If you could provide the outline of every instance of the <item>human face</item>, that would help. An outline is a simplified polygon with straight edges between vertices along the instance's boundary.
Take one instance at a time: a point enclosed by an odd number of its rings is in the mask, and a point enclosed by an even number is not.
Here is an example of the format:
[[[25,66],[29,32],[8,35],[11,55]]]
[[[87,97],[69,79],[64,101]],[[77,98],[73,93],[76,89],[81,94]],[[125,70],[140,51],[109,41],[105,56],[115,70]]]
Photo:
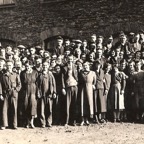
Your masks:
[[[115,51],[114,50],[111,52],[111,56],[114,57],[115,55]]]
[[[57,74],[60,73],[61,69],[60,66],[56,66],[55,69],[55,71]]]
[[[103,43],[103,38],[98,38],[98,43],[101,43],[99,44]]]
[[[97,54],[100,58],[102,55],[102,50],[98,50],[97,53]]]
[[[81,58],[84,62],[86,59],[86,55],[81,55]]]
[[[90,69],[90,67],[88,63],[84,63],[83,66],[84,71],[89,71]]]
[[[85,40],[82,45],[84,46],[82,47],[86,47],[87,46],[87,42]]]
[[[124,43],[125,43],[127,39],[126,36],[122,36],[124,37],[120,38],[121,42]]]
[[[7,52],[11,52],[12,50],[12,49],[9,45],[6,49]]]
[[[40,50],[39,53],[42,57],[44,53],[44,50]]]
[[[61,46],[63,44],[63,40],[62,39],[58,39],[57,42],[58,46]]]
[[[11,62],[7,62],[6,65],[8,71],[11,72],[12,72],[13,67],[13,63]]]
[[[133,62],[132,64],[131,62],[128,66],[130,70],[133,70],[134,68]]]
[[[32,68],[30,64],[26,63],[25,67],[27,71],[28,69],[28,71],[31,70],[31,68]]]
[[[70,41],[68,40],[66,41],[65,42],[65,46],[69,46],[70,45]]]
[[[92,35],[94,36],[91,36],[91,42],[95,42],[96,40],[96,36]]]
[[[42,61],[41,59],[37,59],[36,61],[36,65],[39,66],[41,65]]]
[[[30,48],[30,53],[31,55],[35,54],[35,50],[36,51],[34,48]]]
[[[49,57],[49,53],[48,52],[44,52],[44,56],[45,58]]]
[[[124,70],[126,67],[126,63],[121,63],[120,68],[121,66],[121,70]]]
[[[141,55],[140,51],[139,53],[138,51],[136,54],[136,59],[140,59]]]
[[[73,63],[73,56],[69,56],[68,59],[68,63]]]
[[[44,71],[47,71],[49,67],[49,63],[48,62],[44,62],[42,66]]]
[[[116,49],[115,51],[115,55],[118,56],[120,55],[120,49]]]

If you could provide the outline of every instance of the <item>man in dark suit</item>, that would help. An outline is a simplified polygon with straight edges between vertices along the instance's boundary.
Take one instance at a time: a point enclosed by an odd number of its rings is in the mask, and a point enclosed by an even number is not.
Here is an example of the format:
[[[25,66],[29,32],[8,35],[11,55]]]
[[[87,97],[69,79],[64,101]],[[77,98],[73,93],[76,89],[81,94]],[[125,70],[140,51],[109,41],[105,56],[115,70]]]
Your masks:
[[[54,48],[53,53],[55,53],[57,56],[65,54],[64,53],[63,40],[64,39],[60,36],[58,37],[57,38],[57,46]]]
[[[66,121],[65,126],[67,126],[69,122],[70,117],[71,115],[71,121],[72,125],[76,126],[75,125],[76,119],[76,107],[77,99],[77,95],[78,87],[77,89],[78,75],[77,70],[74,64],[73,63],[74,58],[72,57],[74,56],[70,55],[68,57],[68,62],[66,66],[64,68],[64,77],[65,85],[64,85],[62,90],[63,94],[66,94]]]

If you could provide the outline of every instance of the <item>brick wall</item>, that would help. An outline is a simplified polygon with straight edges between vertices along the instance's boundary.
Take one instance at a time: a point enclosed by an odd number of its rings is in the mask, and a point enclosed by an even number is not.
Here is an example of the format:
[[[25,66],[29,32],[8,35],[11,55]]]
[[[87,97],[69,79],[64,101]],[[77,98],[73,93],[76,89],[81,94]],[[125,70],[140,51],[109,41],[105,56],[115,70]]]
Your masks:
[[[10,7],[0,8],[0,39],[8,39],[16,42],[16,44],[33,45],[42,44],[44,39],[56,35],[60,34],[65,35],[70,35],[70,37],[81,37],[82,39],[87,38],[93,33],[101,34],[107,36],[110,34],[116,34],[118,31],[123,30],[128,32],[131,31],[137,32],[140,28],[144,29],[143,23],[144,21],[143,13],[144,9],[144,5],[143,0],[67,0],[59,2],[53,3],[41,3],[40,0],[16,0],[16,6]]]

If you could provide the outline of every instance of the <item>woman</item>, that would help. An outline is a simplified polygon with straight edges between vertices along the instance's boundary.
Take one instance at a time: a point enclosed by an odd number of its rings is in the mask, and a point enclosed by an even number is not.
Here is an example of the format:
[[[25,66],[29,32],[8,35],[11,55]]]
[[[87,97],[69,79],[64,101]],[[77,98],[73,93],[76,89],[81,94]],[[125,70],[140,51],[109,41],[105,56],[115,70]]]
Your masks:
[[[82,70],[80,75],[81,89],[81,115],[82,121],[80,125],[83,126],[85,121],[88,126],[89,124],[88,118],[90,117],[92,118],[94,113],[93,106],[93,89],[95,88],[96,80],[96,76],[94,72],[92,71],[90,71],[90,67],[88,62],[85,62],[83,65],[83,72]]]
[[[126,83],[125,76],[124,77],[123,73],[119,72],[118,68],[115,65],[113,68],[111,83],[111,91],[110,100],[111,110],[113,111],[114,121],[114,122],[118,121],[116,122],[120,122],[120,112],[124,110],[125,109],[124,104],[124,92]]]
[[[21,73],[22,90],[24,95],[24,110],[26,125],[26,126],[28,129],[31,124],[32,129],[33,127],[34,129],[34,119],[37,115],[37,84],[38,72],[32,69],[32,64],[31,66],[29,62],[26,62],[25,65],[26,70]]]

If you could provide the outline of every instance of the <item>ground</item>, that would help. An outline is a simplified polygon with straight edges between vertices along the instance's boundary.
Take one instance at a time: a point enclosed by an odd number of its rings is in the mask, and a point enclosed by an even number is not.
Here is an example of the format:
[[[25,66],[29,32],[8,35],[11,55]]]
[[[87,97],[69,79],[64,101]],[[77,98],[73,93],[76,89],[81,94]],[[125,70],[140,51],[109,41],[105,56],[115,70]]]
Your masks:
[[[18,130],[13,130],[9,129],[3,130],[0,131],[0,144],[144,144],[144,124],[123,123],[122,124],[118,123],[112,123],[108,122],[108,123],[103,125],[99,125],[93,124],[89,126],[77,126],[75,127],[71,126],[67,127],[61,126],[54,126],[51,128],[40,128],[30,129],[22,128],[18,128]]]

